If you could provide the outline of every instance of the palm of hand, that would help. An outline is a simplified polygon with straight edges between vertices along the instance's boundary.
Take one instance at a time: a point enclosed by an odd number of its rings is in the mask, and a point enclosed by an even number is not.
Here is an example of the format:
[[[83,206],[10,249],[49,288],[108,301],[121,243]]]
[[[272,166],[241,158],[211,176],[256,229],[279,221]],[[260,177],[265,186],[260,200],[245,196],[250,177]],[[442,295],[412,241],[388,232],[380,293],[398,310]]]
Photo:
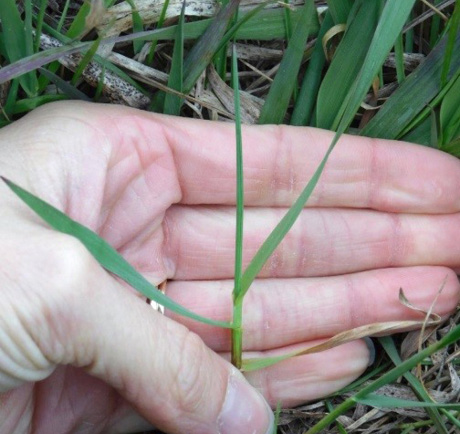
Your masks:
[[[114,107],[75,105],[60,112],[58,106],[34,114],[35,126],[16,132],[7,151],[0,156],[1,173],[32,191],[104,237],[155,285],[171,278],[166,294],[200,315],[230,320],[233,264],[234,211],[235,190],[232,127],[158,117]],[[453,179],[460,180],[458,162],[441,154],[429,154],[406,147],[399,150],[350,138],[335,153],[310,203],[316,207],[305,210],[251,289],[245,304],[245,348],[249,354],[270,354],[312,344],[347,329],[367,323],[418,317],[398,303],[397,292],[402,285],[414,305],[428,307],[446,274],[448,281],[435,310],[445,316],[457,303],[458,283],[453,272],[445,267],[460,268],[460,256],[450,254],[459,241],[453,227],[458,226],[460,203]],[[103,272],[75,243],[44,228],[12,195],[2,194],[5,212],[4,232],[17,234],[3,245],[10,256],[12,249],[25,263],[41,264],[29,280],[45,282],[17,294],[18,288],[27,288],[28,275],[15,288],[6,276],[0,275],[28,316],[26,327],[36,341],[31,359],[41,366],[38,371],[28,366],[21,380],[42,380],[25,384],[3,396],[11,426],[30,423],[37,432],[65,432],[90,423],[95,433],[110,427],[139,428],[144,425],[138,413],[146,417],[156,410],[154,422],[167,427],[171,415],[162,407],[172,385],[152,375],[154,367],[134,356],[153,344],[168,351],[191,349],[197,336],[153,313],[121,284],[105,292],[115,279]],[[326,132],[267,128],[246,130],[244,142],[246,183],[245,264],[302,189],[322,155],[330,137]],[[360,340],[314,356],[297,358],[247,376],[272,404],[294,405],[329,393],[348,383],[365,369],[368,350]],[[229,331],[216,329],[169,314],[198,335],[212,349],[228,359]],[[100,312],[107,305],[107,327],[112,327],[113,341],[93,342],[87,336],[97,331],[91,311]],[[177,359],[164,369],[183,386],[199,373],[183,370],[184,361]],[[46,313],[52,336],[42,340],[32,329]],[[21,252],[15,245],[18,234],[26,234]],[[305,138],[320,144],[306,153]],[[184,408],[200,400],[194,390]],[[123,359],[125,350],[134,354],[131,363]],[[200,350],[198,360],[211,357]],[[431,170],[430,182],[421,174]],[[410,156],[414,168],[404,166]],[[396,173],[403,166],[407,176]],[[398,153],[406,154],[389,164]],[[104,353],[115,357],[104,361]],[[132,329],[139,334],[133,340]],[[12,270],[18,265],[11,259]]]

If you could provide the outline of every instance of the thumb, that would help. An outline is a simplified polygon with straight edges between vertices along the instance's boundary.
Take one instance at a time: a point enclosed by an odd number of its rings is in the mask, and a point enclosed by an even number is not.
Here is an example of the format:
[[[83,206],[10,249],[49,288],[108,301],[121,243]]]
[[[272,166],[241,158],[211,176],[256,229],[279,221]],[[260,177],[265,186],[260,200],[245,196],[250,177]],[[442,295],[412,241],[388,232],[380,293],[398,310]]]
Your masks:
[[[45,354],[50,361],[57,364],[68,363],[85,368],[89,373],[103,380],[112,386],[135,407],[138,412],[150,422],[166,432],[194,434],[247,432],[257,434],[271,433],[273,414],[262,397],[245,379],[243,375],[206,346],[198,336],[183,326],[165,317],[153,309],[102,269],[80,244],[72,240],[69,249],[59,249],[59,258],[53,258],[54,267],[59,267],[59,280],[51,285],[54,293],[62,294],[55,301],[62,298],[59,308],[49,308],[43,318],[48,321],[49,328],[60,333],[47,333],[48,337],[55,340],[53,345],[44,345],[46,349],[59,348],[58,352]]]

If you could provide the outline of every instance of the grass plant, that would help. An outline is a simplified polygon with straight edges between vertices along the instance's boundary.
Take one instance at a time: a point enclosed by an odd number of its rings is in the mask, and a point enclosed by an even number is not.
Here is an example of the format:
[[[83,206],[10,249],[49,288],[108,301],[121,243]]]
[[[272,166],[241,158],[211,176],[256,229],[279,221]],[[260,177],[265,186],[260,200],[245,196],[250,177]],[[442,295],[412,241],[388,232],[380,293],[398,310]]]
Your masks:
[[[165,1],[158,19],[150,21],[146,18],[138,0],[127,0],[131,10],[130,28],[117,35],[118,20],[103,21],[108,9],[124,1],[106,0],[96,12],[87,1],[76,8],[72,2],[60,0],[58,13],[44,0],[3,0],[0,9],[0,86],[1,104],[0,125],[6,125],[36,107],[58,99],[120,100],[122,90],[104,86],[108,73],[125,83],[147,103],[139,107],[173,115],[235,120],[237,175],[235,262],[232,321],[224,322],[201,317],[176,304],[147,281],[108,244],[97,235],[15,184],[12,180],[4,180],[15,193],[55,229],[76,236],[106,269],[124,280],[143,294],[177,313],[212,325],[232,329],[232,363],[243,370],[259,369],[289,357],[325,349],[353,339],[416,324],[386,323],[342,333],[315,348],[268,359],[243,360],[243,304],[246,293],[264,265],[295,222],[315,188],[330,155],[343,133],[404,140],[440,149],[460,157],[460,0],[436,0],[434,9],[417,0],[328,0],[327,11],[318,16],[319,1],[307,0],[302,4],[265,2],[255,6],[241,6],[239,0],[227,0],[213,17],[201,16],[184,3],[174,19],[166,20],[166,13],[172,5]],[[323,159],[300,195],[259,249],[246,269],[242,267],[244,208],[243,144],[241,132],[242,114],[247,111],[256,112],[255,122],[314,126],[329,129],[336,133]],[[325,432],[348,433],[348,425],[338,420],[357,405],[368,408],[424,408],[424,421],[393,414],[402,432],[424,432],[427,427],[439,433],[453,432],[460,427],[458,404],[435,402],[424,382],[413,373],[414,367],[423,365],[433,378],[447,369],[445,365],[429,366],[430,356],[437,352],[455,351],[460,336],[459,313],[443,329],[436,318],[428,316],[435,331],[436,340],[404,361],[394,339],[389,337],[379,339],[384,351],[376,366],[353,384],[323,402],[309,424],[308,433]],[[220,76],[232,85],[234,100],[231,106],[219,100],[219,89],[209,87],[204,78],[210,65],[215,65]],[[378,392],[382,387],[393,385],[399,379],[412,389],[415,399],[399,399]],[[294,419],[281,432],[304,433],[304,427]],[[42,36],[52,37],[61,45],[44,49]],[[147,80],[134,71],[140,66],[157,78]],[[103,49],[127,60],[122,69]],[[79,56],[79,63],[73,68],[63,61],[71,55]],[[101,73],[96,77],[88,76],[89,64],[97,65]],[[459,366],[451,360],[446,366],[459,372]],[[238,61],[238,56],[254,66],[250,69]],[[236,41],[248,50],[235,50]],[[282,424],[282,409],[278,416]],[[421,63],[417,68],[410,62]]]

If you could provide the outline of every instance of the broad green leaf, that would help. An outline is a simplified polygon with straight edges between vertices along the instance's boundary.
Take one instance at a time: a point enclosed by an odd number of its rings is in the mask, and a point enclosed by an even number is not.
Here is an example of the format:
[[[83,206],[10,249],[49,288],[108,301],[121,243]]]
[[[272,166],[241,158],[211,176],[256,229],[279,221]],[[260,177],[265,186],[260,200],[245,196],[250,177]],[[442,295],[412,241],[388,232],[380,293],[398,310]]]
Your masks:
[[[184,1],[182,8],[176,35],[173,52],[170,72],[168,82],[168,87],[179,92],[183,92],[183,74],[184,38],[183,29],[184,23],[185,3]],[[180,96],[169,93],[166,93],[164,100],[164,106],[163,113],[178,116],[180,113],[182,102]]]
[[[307,0],[302,8],[302,14],[294,29],[293,34],[283,57],[277,73],[261,111],[259,121],[260,124],[278,124],[283,122],[294,88],[297,84],[299,70],[304,53],[305,45],[312,28],[311,24],[316,17],[316,11],[313,0]]]
[[[317,95],[322,79],[322,71],[326,60],[323,48],[321,42],[325,34],[333,25],[333,19],[328,11],[321,25],[312,55],[302,82],[301,88],[297,97],[290,123],[298,126],[309,125],[311,116],[317,100]]]
[[[356,398],[355,401],[362,404],[371,406],[379,408],[415,408],[419,407],[430,408],[442,408],[454,410],[460,410],[460,404],[439,403],[433,402],[427,402],[415,401],[403,399],[387,396],[370,393],[361,398]]]
[[[2,24],[3,43],[9,62],[14,63],[32,55],[32,34],[30,28],[28,33],[25,27],[31,27],[23,22],[20,16],[15,0],[2,0],[2,4],[0,8],[0,20]],[[20,77],[20,84],[29,97],[34,97],[38,89],[38,82],[34,71],[31,70],[26,74]]]
[[[332,127],[337,116],[358,74],[363,66],[364,59],[365,59],[377,25],[380,8],[378,1],[358,0],[356,14],[353,20],[347,24],[347,29],[336,51],[332,61],[322,82],[318,94],[316,112],[316,126],[321,128],[330,129],[336,129]]]
[[[232,328],[231,324],[226,322],[212,320],[198,315],[181,306],[162,293],[139,273],[111,246],[104,240],[95,233],[86,227],[68,217],[68,216],[46,202],[23,189],[6,178],[1,177],[8,187],[36,213],[53,228],[61,232],[72,236],[78,239],[88,250],[100,264],[105,269],[123,280],[145,296],[155,301],[171,311],[195,320],[208,324],[225,328]]]
[[[363,136],[396,139],[407,133],[407,127],[432,101],[442,90],[440,80],[446,43],[445,36],[418,68],[409,75],[402,84],[388,99],[379,111],[359,134]],[[460,31],[456,39],[450,66],[449,79],[460,69]],[[426,110],[427,117],[430,110]]]

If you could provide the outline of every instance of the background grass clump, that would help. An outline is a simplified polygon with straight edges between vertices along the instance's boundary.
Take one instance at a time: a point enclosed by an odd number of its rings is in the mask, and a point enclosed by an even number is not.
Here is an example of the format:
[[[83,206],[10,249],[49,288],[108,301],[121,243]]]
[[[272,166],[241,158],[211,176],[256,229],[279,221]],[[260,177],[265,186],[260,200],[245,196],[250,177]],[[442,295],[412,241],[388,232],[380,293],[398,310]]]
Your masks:
[[[233,363],[248,368],[257,368],[241,359],[241,308],[244,295],[262,266],[288,231],[313,190],[330,153],[342,133],[403,140],[443,150],[460,158],[460,0],[299,0],[275,1],[203,0],[192,5],[176,0],[72,0],[1,0],[0,11],[0,127],[11,123],[36,107],[52,101],[70,99],[115,103],[167,114],[223,121],[236,121],[238,166],[238,213],[233,324],[219,324],[234,329]],[[293,410],[281,410],[278,416],[279,433],[328,432],[341,433],[364,432],[447,433],[460,431],[458,396],[460,392],[459,362],[460,313],[455,313],[447,323],[436,324],[425,332],[423,348],[417,348],[418,332],[379,339],[378,361],[360,380],[327,399]],[[299,198],[266,241],[246,270],[240,269],[243,216],[241,123],[268,123],[315,126],[337,132],[327,154]],[[128,271],[132,284],[155,296],[150,287],[107,246],[101,263],[115,273],[121,267]],[[57,213],[55,226],[92,239],[93,235]],[[44,207],[26,193],[16,190],[31,206]]]

